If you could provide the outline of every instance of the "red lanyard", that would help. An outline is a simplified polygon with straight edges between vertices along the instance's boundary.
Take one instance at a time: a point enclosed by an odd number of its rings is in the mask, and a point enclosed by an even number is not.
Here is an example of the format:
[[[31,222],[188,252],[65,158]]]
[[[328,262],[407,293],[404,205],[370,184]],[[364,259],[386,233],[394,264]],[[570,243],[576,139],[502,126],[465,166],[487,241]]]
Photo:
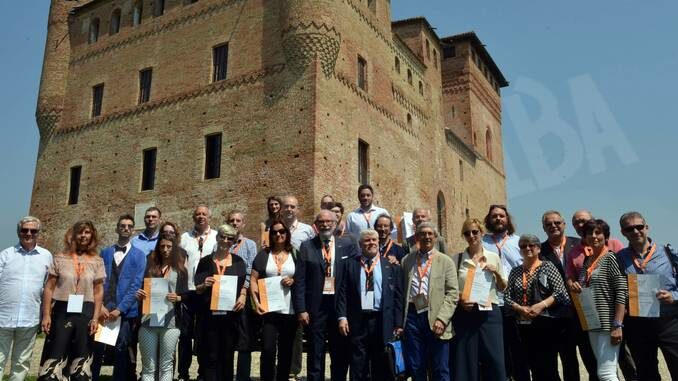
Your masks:
[[[637,270],[638,269],[643,274],[647,265],[647,264],[655,252],[656,250],[656,243],[654,243],[650,248],[648,253],[642,263],[640,263],[639,258],[639,257],[634,254],[633,259],[634,264]]]
[[[365,262],[364,258],[361,258],[361,263],[364,269],[366,277],[366,290],[369,290],[370,288],[372,273],[374,270],[379,261],[380,257],[378,255],[373,258],[371,266],[368,267]]]
[[[541,260],[537,259],[534,264],[530,269],[526,269],[524,265],[523,266],[522,282],[523,286],[523,305],[526,306],[528,305],[528,296],[527,292],[528,284],[527,275],[529,274],[531,278],[532,275],[541,264],[542,262]]]
[[[589,285],[593,272],[597,269],[599,262],[603,255],[609,251],[608,247],[604,246],[601,251],[597,255],[594,261],[586,270],[586,282],[587,286]],[[584,247],[585,257],[589,257],[595,254],[592,247]]]
[[[393,244],[393,241],[389,239],[389,243],[386,247],[382,255],[383,257],[387,257],[388,254]]]
[[[422,270],[422,266],[421,259],[418,255],[417,258],[417,269],[419,277],[419,288],[418,293],[421,294],[422,289],[423,285],[423,281],[432,263],[432,260],[434,256],[432,253],[428,258]]]
[[[282,269],[288,257],[289,253],[283,251],[282,255],[279,254],[274,256],[272,252],[273,257],[277,270],[279,276],[282,274]]]
[[[228,256],[226,257],[220,261],[219,261],[215,259],[213,260],[217,268],[217,271],[219,275],[223,275],[225,271],[229,266],[226,263],[226,262],[229,257]]]
[[[76,280],[75,289],[74,293],[77,294],[77,292],[81,276],[85,269],[85,267],[84,263],[80,263],[76,254],[72,253],[72,259],[76,276]]]
[[[501,242],[497,242],[497,241],[493,235],[491,237],[498,251],[498,253],[501,257],[502,252],[501,250],[504,245],[505,245],[507,240],[508,240],[509,236],[508,234],[505,234],[504,237]]]

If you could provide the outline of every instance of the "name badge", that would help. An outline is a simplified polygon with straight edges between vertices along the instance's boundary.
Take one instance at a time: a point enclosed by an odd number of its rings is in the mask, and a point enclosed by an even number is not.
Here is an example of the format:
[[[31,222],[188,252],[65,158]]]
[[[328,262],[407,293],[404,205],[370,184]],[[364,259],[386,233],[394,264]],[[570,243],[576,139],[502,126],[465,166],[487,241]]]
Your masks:
[[[418,314],[421,313],[425,312],[429,310],[429,306],[427,298],[425,294],[417,294],[413,300],[415,307],[416,310]]]
[[[325,279],[323,289],[323,294],[328,295],[334,295],[335,293],[335,278],[333,277],[325,277]]]
[[[228,311],[211,311],[213,316],[224,316],[228,314]]]
[[[477,304],[478,306],[479,311],[492,311],[492,306],[491,304],[486,306],[485,305]]]
[[[374,309],[374,291],[368,291],[364,293],[361,293],[361,300],[362,310],[373,311]]]
[[[82,313],[83,306],[84,302],[84,295],[70,294],[68,300],[67,309],[67,313]]]
[[[517,320],[517,322],[519,325],[530,325],[532,322],[532,320],[523,320],[521,319]]]

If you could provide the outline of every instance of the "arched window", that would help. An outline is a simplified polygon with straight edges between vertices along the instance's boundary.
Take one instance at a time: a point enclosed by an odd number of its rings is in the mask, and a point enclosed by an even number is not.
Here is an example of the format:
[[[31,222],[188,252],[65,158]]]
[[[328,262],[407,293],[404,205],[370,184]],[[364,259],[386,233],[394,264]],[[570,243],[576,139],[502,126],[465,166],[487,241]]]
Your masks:
[[[398,57],[395,57],[395,69],[397,73],[400,73],[400,61]]]
[[[486,137],[486,155],[488,160],[492,162],[492,136],[489,127],[487,128],[485,139]]]
[[[141,24],[143,11],[143,5],[142,1],[137,1],[134,6],[133,11],[133,26],[137,26]]]
[[[118,33],[120,29],[121,19],[121,11],[120,9],[116,9],[112,12],[110,21],[109,34],[113,35]]]
[[[445,198],[442,192],[443,191],[439,191],[437,197],[437,221],[439,234],[442,236],[446,236],[447,234],[446,229],[447,225],[446,212],[446,207]]]
[[[90,22],[89,29],[89,34],[88,43],[92,44],[93,43],[97,42],[99,34],[99,30],[100,22],[99,18],[95,18]]]

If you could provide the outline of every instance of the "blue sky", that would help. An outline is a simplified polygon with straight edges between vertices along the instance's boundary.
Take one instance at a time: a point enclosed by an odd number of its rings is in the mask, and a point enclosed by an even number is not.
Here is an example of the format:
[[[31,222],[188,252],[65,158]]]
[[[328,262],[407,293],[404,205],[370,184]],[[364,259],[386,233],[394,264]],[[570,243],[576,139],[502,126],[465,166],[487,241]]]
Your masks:
[[[503,92],[504,144],[507,160],[509,207],[521,232],[542,233],[539,218],[545,209],[559,209],[569,217],[575,209],[587,208],[610,223],[614,235],[620,237],[617,220],[624,211],[635,209],[645,214],[651,227],[651,235],[661,242],[672,241],[678,246],[676,228],[670,225],[678,211],[676,156],[678,133],[674,115],[678,98],[678,49],[674,40],[678,30],[674,17],[678,12],[678,2],[661,0],[645,4],[627,0],[581,1],[510,1],[392,0],[393,19],[426,16],[441,37],[471,30],[477,33],[511,84]],[[49,1],[6,2],[0,15],[1,55],[0,68],[1,152],[0,171],[4,184],[0,189],[0,246],[5,247],[15,242],[15,221],[27,213],[34,174],[38,137],[34,116],[43,53]]]

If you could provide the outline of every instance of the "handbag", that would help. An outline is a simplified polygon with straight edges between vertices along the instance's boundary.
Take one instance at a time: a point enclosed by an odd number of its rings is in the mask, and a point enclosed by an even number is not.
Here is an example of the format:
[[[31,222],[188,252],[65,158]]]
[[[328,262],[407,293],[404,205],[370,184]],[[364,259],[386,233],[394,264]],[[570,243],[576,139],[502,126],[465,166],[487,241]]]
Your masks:
[[[402,342],[399,338],[395,340],[387,343],[385,350],[387,355],[388,368],[391,372],[393,379],[398,380],[404,380],[407,376],[406,367],[403,352],[403,347]]]

